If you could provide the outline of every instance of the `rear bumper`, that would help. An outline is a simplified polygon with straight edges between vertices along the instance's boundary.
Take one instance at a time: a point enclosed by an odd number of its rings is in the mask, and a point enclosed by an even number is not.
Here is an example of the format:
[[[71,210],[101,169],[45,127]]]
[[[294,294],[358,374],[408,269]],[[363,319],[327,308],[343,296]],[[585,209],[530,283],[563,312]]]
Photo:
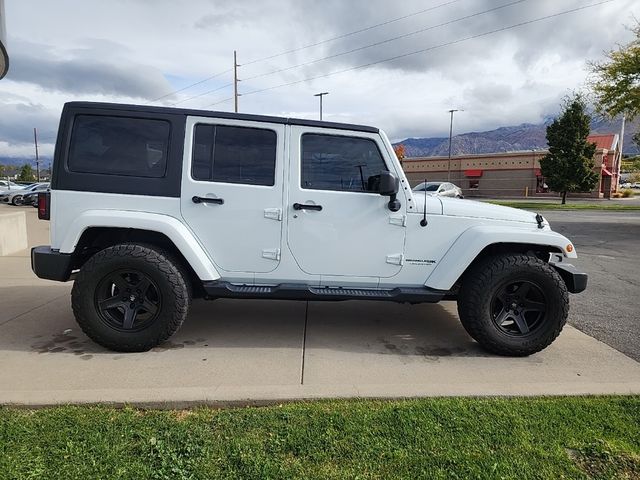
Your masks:
[[[33,272],[40,278],[64,282],[69,280],[72,272],[72,254],[64,254],[53,250],[48,246],[38,246],[31,249],[31,264]]]
[[[563,279],[569,292],[574,293],[579,293],[585,290],[587,286],[588,276],[587,274],[578,270],[574,265],[566,263],[562,263],[550,262]]]

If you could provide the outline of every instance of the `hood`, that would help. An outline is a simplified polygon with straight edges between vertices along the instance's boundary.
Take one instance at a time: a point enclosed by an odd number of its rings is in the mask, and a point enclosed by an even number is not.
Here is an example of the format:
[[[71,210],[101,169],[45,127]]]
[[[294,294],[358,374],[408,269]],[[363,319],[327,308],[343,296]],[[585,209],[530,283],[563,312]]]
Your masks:
[[[426,195],[427,209],[427,213],[430,214],[440,215],[443,213],[442,206],[441,197],[432,195]],[[424,208],[425,204],[425,197],[424,192],[413,192],[413,197],[415,212],[413,213],[423,213]]]
[[[442,204],[444,215],[477,218],[482,218],[496,220],[520,222],[537,224],[536,218],[536,213],[524,210],[475,201],[440,197]]]

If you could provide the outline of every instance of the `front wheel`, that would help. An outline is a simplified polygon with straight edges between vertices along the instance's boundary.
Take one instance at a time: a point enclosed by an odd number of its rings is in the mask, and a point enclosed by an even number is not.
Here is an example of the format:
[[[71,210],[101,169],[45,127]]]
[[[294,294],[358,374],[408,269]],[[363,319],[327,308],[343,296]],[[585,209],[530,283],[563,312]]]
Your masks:
[[[187,315],[191,298],[188,280],[178,261],[171,258],[167,253],[146,245],[120,244],[105,249],[97,253],[84,264],[75,281],[72,291],[72,307],[79,326],[95,342],[111,350],[126,352],[146,351],[168,339],[181,326]]]
[[[568,292],[565,283],[552,266],[536,257],[523,254],[510,254],[491,257],[478,263],[465,275],[458,299],[458,310],[461,321],[466,331],[485,349],[496,354],[512,356],[525,356],[538,352],[552,343],[565,325],[569,309]]]
[[[16,195],[12,198],[11,203],[12,205],[17,206],[22,205],[23,203],[23,196],[21,195]]]

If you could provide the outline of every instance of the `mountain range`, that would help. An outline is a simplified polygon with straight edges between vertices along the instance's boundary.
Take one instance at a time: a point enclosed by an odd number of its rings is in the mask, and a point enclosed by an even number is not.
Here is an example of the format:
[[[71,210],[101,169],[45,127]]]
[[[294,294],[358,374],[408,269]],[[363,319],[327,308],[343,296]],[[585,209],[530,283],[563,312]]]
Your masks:
[[[452,155],[492,153],[547,149],[546,127],[554,120],[550,118],[539,124],[532,124],[526,123],[515,126],[500,127],[493,130],[481,132],[473,132],[456,135],[452,138]],[[448,137],[431,137],[429,138],[410,138],[394,143],[404,145],[406,157],[448,156]],[[626,123],[623,147],[623,154],[635,155],[640,153],[640,148],[633,142],[632,137],[634,133],[640,130],[640,118],[633,122]],[[621,121],[610,121],[598,119],[594,119],[591,124],[591,133],[620,133]]]

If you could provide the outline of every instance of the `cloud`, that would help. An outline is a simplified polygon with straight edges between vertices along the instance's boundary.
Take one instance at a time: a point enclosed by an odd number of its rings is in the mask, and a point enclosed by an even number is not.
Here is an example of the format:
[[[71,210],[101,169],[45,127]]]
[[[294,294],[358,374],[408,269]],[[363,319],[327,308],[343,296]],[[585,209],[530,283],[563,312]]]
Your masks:
[[[318,100],[312,95],[320,90],[331,92],[324,100],[325,119],[379,125],[394,139],[416,136],[447,136],[450,108],[464,108],[456,118],[456,131],[479,131],[522,122],[536,123],[557,112],[561,97],[584,84],[586,59],[602,59],[602,52],[631,39],[622,24],[631,21],[631,15],[640,16],[640,4],[633,0],[619,0],[571,14],[441,47],[446,44],[511,25],[588,4],[580,0],[529,0],[442,26],[437,25],[508,4],[515,0],[461,0],[424,12],[452,0],[406,0],[397,3],[386,0],[237,0],[233,2],[222,0],[114,0],[110,2],[85,2],[78,0],[7,2],[8,37],[12,68],[0,86],[0,157],[19,148],[31,148],[33,126],[53,137],[62,105],[71,100],[142,102],[188,86],[220,72],[217,77],[160,100],[160,105],[179,102],[180,107],[201,108],[232,96],[232,51],[238,50],[241,112],[317,118]],[[430,47],[437,48],[365,68],[356,67]],[[332,58],[273,74],[267,73],[328,56]],[[209,108],[230,110],[233,103],[228,101]],[[385,40],[420,30],[425,31],[390,42]],[[256,62],[251,61],[284,52],[288,53]],[[343,36],[358,29],[367,29],[354,35]],[[350,70],[336,75],[326,75],[339,70]]]
[[[55,134],[55,129],[50,127],[55,125],[59,118],[59,113],[51,110],[41,105],[26,103],[4,103],[0,97],[2,108],[2,115],[0,115],[0,140],[13,147],[28,144],[33,144],[33,128],[41,126],[40,134],[51,143]],[[42,126],[48,126],[43,129]]]
[[[115,61],[106,61],[98,59],[110,57],[106,54],[108,42],[90,50],[86,48],[74,51],[66,51],[56,55],[48,46],[33,44],[18,44],[19,48],[13,48],[11,55],[11,70],[6,78],[13,81],[36,84],[48,91],[65,92],[76,94],[98,94],[151,99],[171,91],[171,87],[159,70],[125,60]]]

